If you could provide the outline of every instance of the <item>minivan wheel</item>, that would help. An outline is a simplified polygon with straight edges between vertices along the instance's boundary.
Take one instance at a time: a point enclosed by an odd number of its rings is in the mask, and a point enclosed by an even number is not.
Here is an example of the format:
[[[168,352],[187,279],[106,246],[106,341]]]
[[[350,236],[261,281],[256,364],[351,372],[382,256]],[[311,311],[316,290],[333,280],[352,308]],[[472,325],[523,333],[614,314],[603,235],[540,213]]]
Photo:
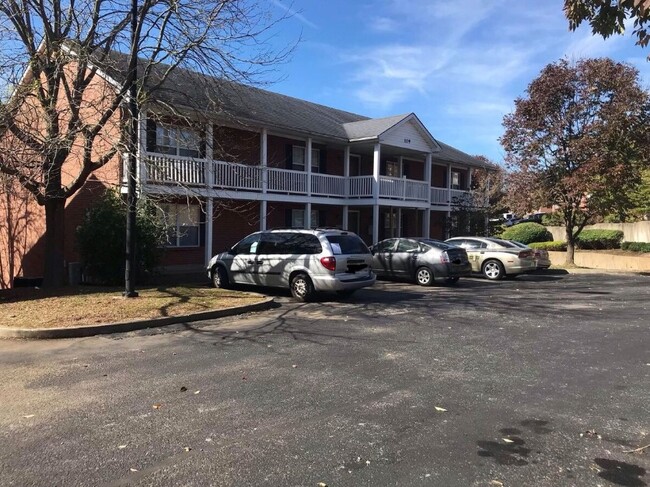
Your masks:
[[[212,279],[214,287],[218,289],[225,289],[229,287],[229,281],[227,273],[225,269],[221,266],[216,266],[212,273]]]
[[[503,265],[497,260],[488,260],[483,264],[482,271],[483,275],[487,278],[491,280],[497,280],[502,279],[505,275],[505,271]]]
[[[300,301],[305,302],[309,301],[313,296],[314,292],[314,288],[310,278],[306,274],[302,273],[298,273],[291,279],[290,286],[291,293],[294,298]]]
[[[419,267],[416,272],[416,280],[419,285],[424,286],[429,286],[433,284],[434,278],[433,274],[429,268],[425,267]]]

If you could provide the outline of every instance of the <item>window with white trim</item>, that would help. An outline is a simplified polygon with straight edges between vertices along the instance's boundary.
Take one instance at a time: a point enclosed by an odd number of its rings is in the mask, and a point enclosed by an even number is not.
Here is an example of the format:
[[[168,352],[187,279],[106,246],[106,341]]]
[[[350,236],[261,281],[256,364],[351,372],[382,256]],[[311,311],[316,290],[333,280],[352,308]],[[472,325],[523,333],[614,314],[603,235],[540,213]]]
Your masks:
[[[292,166],[294,170],[305,171],[306,148],[302,146],[293,146],[292,151]],[[316,173],[320,172],[320,150],[312,148],[312,172]]]
[[[451,171],[451,189],[458,190],[460,189],[460,181],[461,177],[460,172],[456,171]]]
[[[387,161],[386,164],[386,176],[391,177],[400,177],[400,166],[398,162],[392,161]]]
[[[291,228],[300,229],[305,229],[305,210],[299,209],[292,209],[291,218]],[[311,228],[313,229],[319,227],[319,214],[318,210],[311,210]]]
[[[198,205],[180,204],[161,204],[159,207],[159,215],[167,231],[167,247],[198,247],[200,244],[200,208]]]
[[[156,152],[165,154],[189,157],[198,158],[200,154],[201,140],[201,134],[195,130],[188,127],[183,127],[166,124],[156,123]]]

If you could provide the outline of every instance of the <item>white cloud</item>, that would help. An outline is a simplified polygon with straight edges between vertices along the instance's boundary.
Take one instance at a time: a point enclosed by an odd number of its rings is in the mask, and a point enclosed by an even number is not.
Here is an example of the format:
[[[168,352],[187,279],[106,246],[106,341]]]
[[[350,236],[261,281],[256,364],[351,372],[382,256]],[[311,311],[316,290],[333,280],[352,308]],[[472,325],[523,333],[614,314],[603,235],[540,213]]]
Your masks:
[[[388,17],[375,17],[370,21],[369,25],[372,30],[379,32],[397,32],[400,24],[393,19]]]
[[[294,9],[289,6],[287,6],[279,0],[271,0],[274,5],[283,10],[291,17],[294,17],[304,24],[314,29],[319,29],[318,25],[317,25],[308,19],[302,14],[298,11]]]

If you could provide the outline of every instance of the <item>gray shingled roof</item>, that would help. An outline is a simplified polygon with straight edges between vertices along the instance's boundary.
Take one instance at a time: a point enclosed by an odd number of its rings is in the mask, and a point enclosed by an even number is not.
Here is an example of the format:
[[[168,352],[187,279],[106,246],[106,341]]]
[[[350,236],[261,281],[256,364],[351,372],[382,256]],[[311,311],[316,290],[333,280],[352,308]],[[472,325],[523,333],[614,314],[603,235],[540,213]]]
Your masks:
[[[405,114],[387,117],[363,120],[345,123],[342,124],[349,140],[359,140],[377,137],[409,116],[411,114]]]
[[[185,69],[178,68],[172,72],[162,85],[154,91],[153,98],[159,103],[200,111],[208,116],[212,113],[215,117],[224,118],[256,126],[265,126],[308,134],[348,141],[377,137],[411,114],[405,114],[375,119],[262,89],[217,78]],[[435,159],[466,164],[484,166],[478,160],[436,139],[442,150],[434,155]],[[122,79],[127,70],[126,57],[118,53],[112,53],[112,66],[106,69],[109,75],[117,79]],[[150,87],[168,66],[158,65],[151,80]]]

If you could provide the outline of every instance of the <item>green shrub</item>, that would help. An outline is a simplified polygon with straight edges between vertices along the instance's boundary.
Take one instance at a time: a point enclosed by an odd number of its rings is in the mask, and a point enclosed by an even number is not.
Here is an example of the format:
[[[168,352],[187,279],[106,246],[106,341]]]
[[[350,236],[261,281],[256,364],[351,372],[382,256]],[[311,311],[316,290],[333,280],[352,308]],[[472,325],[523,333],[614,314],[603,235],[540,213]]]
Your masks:
[[[546,230],[544,226],[540,224],[531,222],[514,225],[505,230],[501,235],[502,239],[518,241],[522,243],[527,244],[534,242],[544,242],[553,240],[552,234]]]
[[[83,221],[76,231],[76,243],[80,254],[85,275],[95,282],[103,284],[118,284],[124,280],[126,237],[126,205],[117,192],[108,190],[97,203],[88,209]],[[136,221],[136,232],[135,279],[140,281],[145,273],[152,271],[159,261],[162,246],[165,241],[164,226],[156,219],[152,206],[145,200],[139,200]]]
[[[583,230],[578,236],[576,240],[576,247],[579,249],[597,250],[602,249],[619,249],[624,235],[623,231],[617,230],[593,229],[588,230]]]
[[[646,242],[622,242],[621,247],[624,250],[647,253],[650,252],[650,243]]]
[[[542,224],[546,226],[564,226],[565,223],[562,212],[557,212],[549,213],[542,215]]]
[[[531,248],[536,249],[551,251],[566,251],[567,246],[566,242],[562,241],[548,241],[544,242],[533,242],[528,244]]]

